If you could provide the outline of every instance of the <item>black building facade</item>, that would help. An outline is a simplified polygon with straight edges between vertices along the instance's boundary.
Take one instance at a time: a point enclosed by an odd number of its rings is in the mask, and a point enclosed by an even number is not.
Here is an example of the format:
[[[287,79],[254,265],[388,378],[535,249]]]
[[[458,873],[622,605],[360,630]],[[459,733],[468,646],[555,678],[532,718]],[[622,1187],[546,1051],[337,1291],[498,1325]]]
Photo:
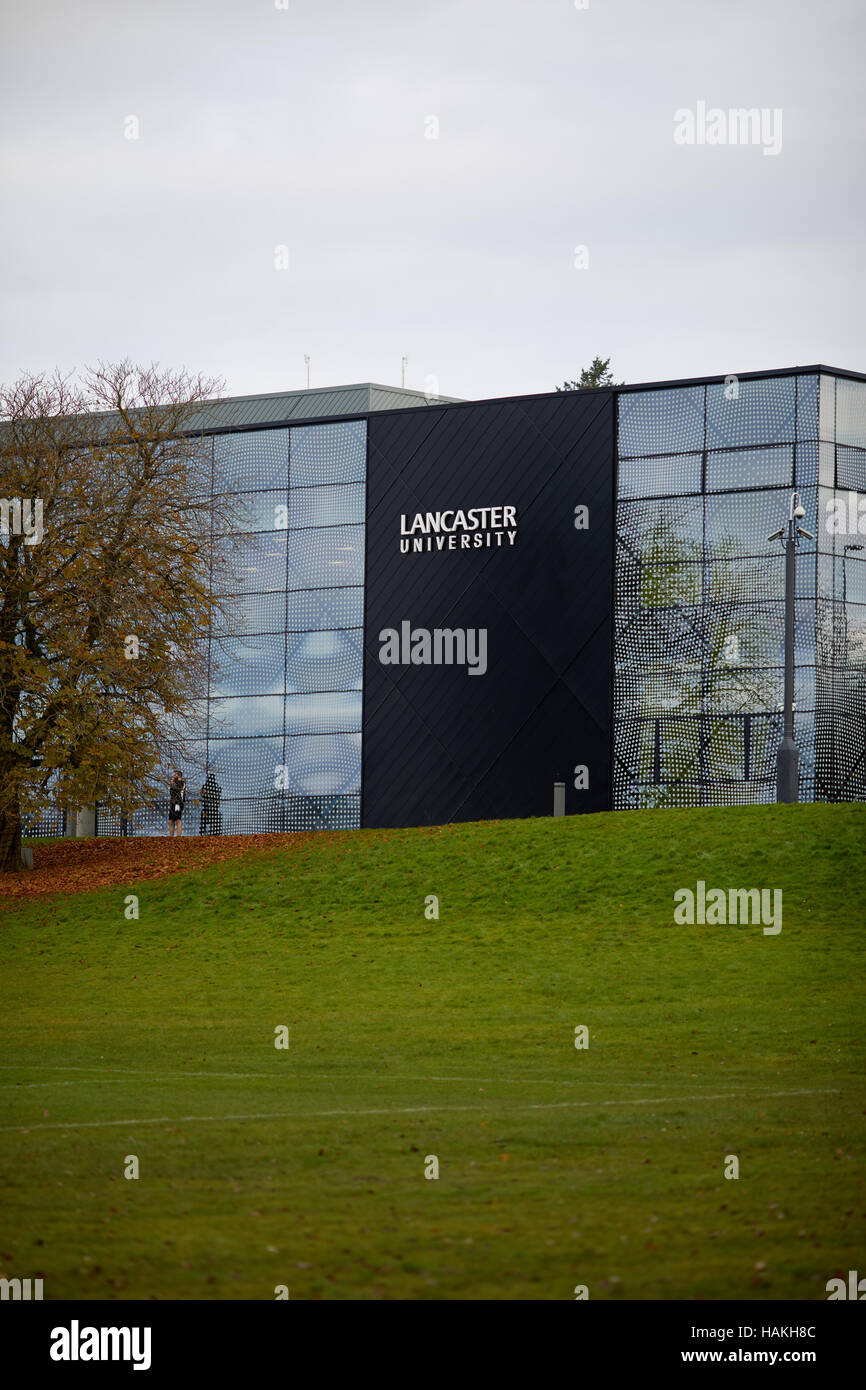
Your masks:
[[[602,810],[610,805],[610,709],[613,530],[614,397],[609,392],[588,392],[466,405],[449,405],[373,418],[369,422],[364,687],[362,818],[367,825],[408,825],[550,813],[553,781],[566,779],[570,809]],[[483,633],[484,667],[425,660],[423,636],[411,650],[411,631]],[[388,631],[404,633],[409,629],[409,653],[400,652],[401,664],[385,661]]]

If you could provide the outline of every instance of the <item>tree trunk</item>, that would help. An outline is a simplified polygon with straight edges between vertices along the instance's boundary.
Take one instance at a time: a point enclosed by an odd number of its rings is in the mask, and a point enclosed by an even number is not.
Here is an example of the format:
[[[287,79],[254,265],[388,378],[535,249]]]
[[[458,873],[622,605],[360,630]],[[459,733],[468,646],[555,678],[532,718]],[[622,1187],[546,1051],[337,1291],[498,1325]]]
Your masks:
[[[0,873],[17,872],[22,870],[21,845],[21,821],[19,800],[17,794],[9,799],[4,810],[0,811]]]

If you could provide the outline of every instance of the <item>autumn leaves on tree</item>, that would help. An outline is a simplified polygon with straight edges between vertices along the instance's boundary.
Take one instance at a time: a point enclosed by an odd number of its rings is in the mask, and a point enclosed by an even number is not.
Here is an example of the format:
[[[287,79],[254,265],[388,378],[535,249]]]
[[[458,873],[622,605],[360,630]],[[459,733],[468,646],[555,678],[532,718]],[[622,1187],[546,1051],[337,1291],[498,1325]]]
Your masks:
[[[232,527],[231,502],[210,497],[210,444],[191,428],[203,402],[215,396],[219,382],[124,362],[90,368],[81,379],[26,375],[0,392],[0,497],[4,503],[0,544],[0,871],[19,869],[22,817],[53,805],[75,809],[106,800],[125,813],[153,798],[176,723],[206,690],[208,626],[220,606],[210,595],[216,537]],[[41,514],[40,536],[31,520]]]

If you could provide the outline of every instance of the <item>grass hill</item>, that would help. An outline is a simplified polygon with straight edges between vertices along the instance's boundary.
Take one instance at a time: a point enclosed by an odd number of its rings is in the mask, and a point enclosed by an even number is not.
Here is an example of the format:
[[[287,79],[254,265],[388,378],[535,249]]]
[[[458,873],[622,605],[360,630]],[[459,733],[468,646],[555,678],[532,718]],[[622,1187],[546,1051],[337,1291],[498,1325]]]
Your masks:
[[[176,874],[33,898],[0,898],[4,1052],[0,1067],[1,1275],[44,1278],[44,1298],[272,1298],[280,1285],[294,1298],[569,1298],[584,1284],[591,1298],[824,1299],[826,1280],[862,1265],[864,1096],[862,1050],[866,807],[810,805],[663,811],[296,836],[198,866],[179,850]],[[760,925],[675,925],[673,892],[700,880],[710,887],[782,889],[782,931],[767,936]],[[588,1029],[588,1047],[575,1048],[575,1028]],[[289,1028],[289,1048],[275,1048],[279,1028]]]

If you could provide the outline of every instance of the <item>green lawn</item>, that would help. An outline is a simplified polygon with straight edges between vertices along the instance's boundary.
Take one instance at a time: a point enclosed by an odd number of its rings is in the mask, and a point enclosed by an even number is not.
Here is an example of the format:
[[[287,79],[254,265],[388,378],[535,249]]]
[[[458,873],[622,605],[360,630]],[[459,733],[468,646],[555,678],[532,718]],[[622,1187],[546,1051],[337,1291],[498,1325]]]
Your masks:
[[[659,811],[327,835],[201,872],[80,896],[5,905],[0,937],[3,989],[0,1143],[3,1188],[0,1275],[43,1278],[45,1298],[273,1298],[279,1284],[294,1298],[572,1298],[579,1283],[595,1298],[822,1299],[833,1272],[864,1268],[862,1020],[866,807],[812,806]],[[673,892],[701,879],[709,886],[782,888],[783,929],[673,925]],[[140,894],[140,920],[124,919],[124,893]],[[724,1179],[725,1156],[739,1157],[739,1180]],[[439,921],[424,918],[428,894],[440,897]],[[290,1049],[274,1048],[277,1026],[290,1027]],[[575,1025],[589,1027],[589,1048],[574,1048]],[[424,1179],[426,1156],[439,1158],[439,1180]],[[122,1176],[127,1155],[139,1159],[139,1180]]]

